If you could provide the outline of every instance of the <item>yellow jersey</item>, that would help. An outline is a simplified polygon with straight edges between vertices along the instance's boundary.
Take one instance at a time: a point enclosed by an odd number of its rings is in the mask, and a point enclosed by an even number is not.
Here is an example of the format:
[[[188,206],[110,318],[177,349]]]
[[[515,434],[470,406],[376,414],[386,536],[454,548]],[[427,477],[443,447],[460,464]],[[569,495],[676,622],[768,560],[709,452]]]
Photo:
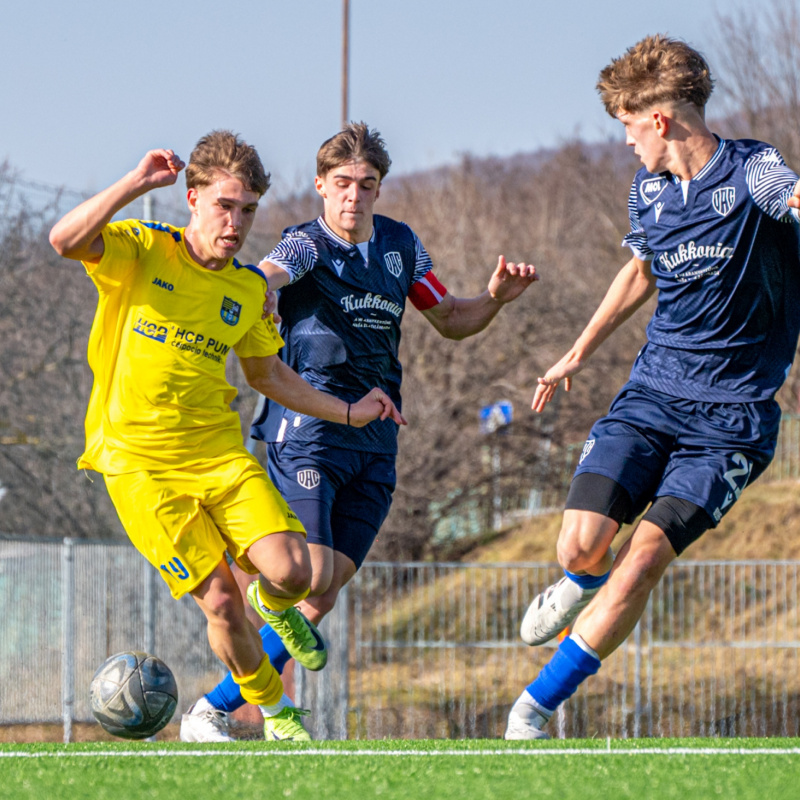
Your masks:
[[[266,283],[261,273],[232,259],[219,271],[205,269],[191,258],[184,242],[184,229],[155,222],[130,220],[108,224],[103,230],[104,254],[99,263],[83,263],[98,290],[99,300],[89,340],[88,359],[95,378],[86,418],[86,449],[77,466],[108,474],[175,468],[211,458],[243,445],[239,415],[229,407],[238,392],[226,379],[226,358],[232,348],[240,357],[271,356],[284,344],[271,318],[261,320]]]

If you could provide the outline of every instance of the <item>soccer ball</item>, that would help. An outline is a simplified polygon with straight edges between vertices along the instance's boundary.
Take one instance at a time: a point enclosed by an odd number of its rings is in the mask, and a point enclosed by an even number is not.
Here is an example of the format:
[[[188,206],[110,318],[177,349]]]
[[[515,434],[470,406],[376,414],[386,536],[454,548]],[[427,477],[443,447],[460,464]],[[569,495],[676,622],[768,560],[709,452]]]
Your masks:
[[[90,702],[92,713],[103,728],[114,736],[130,739],[143,739],[151,736],[166,726],[174,714],[178,700],[177,684],[172,673],[165,663],[156,657],[142,652],[130,651],[112,655],[98,669],[93,677],[90,688]]]

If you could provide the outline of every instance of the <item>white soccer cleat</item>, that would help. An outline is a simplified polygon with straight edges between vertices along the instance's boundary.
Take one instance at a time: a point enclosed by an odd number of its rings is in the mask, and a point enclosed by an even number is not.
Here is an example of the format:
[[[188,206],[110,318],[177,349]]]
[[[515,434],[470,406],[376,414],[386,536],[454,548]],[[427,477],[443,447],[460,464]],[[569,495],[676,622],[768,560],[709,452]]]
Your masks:
[[[561,580],[547,588],[532,601],[525,614],[520,629],[520,636],[525,643],[531,646],[540,645],[549,641],[570,625],[598,592],[600,587],[585,590],[565,575]]]
[[[552,738],[546,732],[542,730],[542,726],[548,721],[537,709],[519,699],[514,705],[509,713],[507,728],[504,735],[505,740],[521,740],[548,739]]]
[[[209,742],[216,743],[237,741],[229,732],[229,715],[225,712],[215,708],[203,697],[194,704],[181,718],[180,735],[180,740],[184,742]]]

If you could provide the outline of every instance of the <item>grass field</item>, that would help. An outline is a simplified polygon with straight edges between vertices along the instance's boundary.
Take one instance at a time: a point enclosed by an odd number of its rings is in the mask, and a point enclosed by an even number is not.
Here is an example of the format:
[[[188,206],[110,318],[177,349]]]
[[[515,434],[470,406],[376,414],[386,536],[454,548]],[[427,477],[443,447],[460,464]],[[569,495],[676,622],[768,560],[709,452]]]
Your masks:
[[[692,798],[722,798],[778,800],[800,797],[800,739],[661,739],[613,741],[583,740],[520,743],[491,740],[364,741],[271,744],[247,742],[225,745],[205,745],[150,743],[0,745],[0,796],[5,800],[155,798],[239,799],[300,798],[311,800],[364,800],[374,797],[409,800],[460,800],[557,798],[563,800]]]

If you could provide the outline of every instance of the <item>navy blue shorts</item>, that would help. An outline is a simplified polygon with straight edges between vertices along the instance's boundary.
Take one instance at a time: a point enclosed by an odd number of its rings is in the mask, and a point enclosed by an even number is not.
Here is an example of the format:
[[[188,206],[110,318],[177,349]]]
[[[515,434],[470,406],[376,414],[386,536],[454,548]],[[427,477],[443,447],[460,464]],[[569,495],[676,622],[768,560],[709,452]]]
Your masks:
[[[306,528],[308,543],[327,546],[346,555],[359,569],[389,512],[396,483],[395,455],[378,454],[332,447],[312,442],[267,443],[268,469],[270,478]]]
[[[628,382],[614,400],[607,415],[594,423],[575,474],[592,473],[603,475],[617,482],[629,493],[632,503],[629,518],[623,521],[630,523],[657,497],[670,496],[690,501],[705,510],[716,525],[740,495],[742,490],[765,470],[773,458],[781,417],[780,408],[774,400],[746,403],[716,403],[686,400],[661,393],[636,382]]]

